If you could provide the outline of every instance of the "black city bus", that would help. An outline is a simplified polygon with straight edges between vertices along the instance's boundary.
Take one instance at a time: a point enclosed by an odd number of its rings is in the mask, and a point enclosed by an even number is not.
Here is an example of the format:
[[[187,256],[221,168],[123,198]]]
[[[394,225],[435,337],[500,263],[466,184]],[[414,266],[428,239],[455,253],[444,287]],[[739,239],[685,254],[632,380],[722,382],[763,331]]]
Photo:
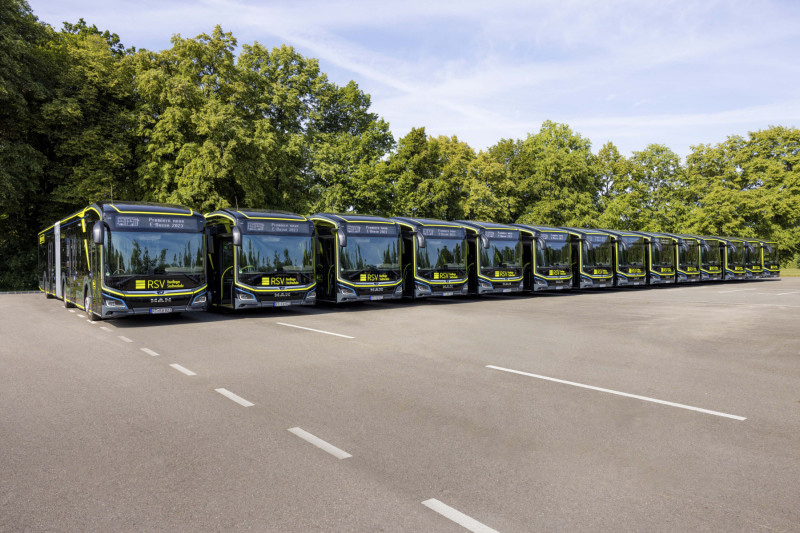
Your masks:
[[[692,235],[681,235],[681,237],[696,239],[700,244],[699,248],[700,260],[700,281],[718,281],[723,279],[722,262],[722,250],[724,243],[719,239],[712,237],[703,237]]]
[[[675,252],[676,254],[676,279],[677,283],[698,282],[701,280],[700,263],[700,256],[702,244],[700,238],[683,235],[679,235],[667,233],[660,234],[665,235],[676,240]]]
[[[721,244],[722,265],[723,280],[743,280],[747,278],[745,264],[745,259],[746,249],[744,241],[738,238],[732,237],[703,237],[706,239],[717,239]]]
[[[572,250],[569,233],[563,229],[551,227],[520,224],[511,224],[521,230],[523,237],[527,235],[523,240],[523,263],[526,267],[525,272],[525,289],[535,291],[573,289]]]
[[[569,233],[572,251],[573,286],[580,289],[593,288],[613,287],[614,283],[613,263],[614,243],[614,238],[610,235],[601,231],[591,229],[569,228],[561,228]]]
[[[225,209],[206,214],[206,229],[208,254],[209,290],[212,305],[233,309],[298,305],[312,305],[316,303],[316,285],[314,261],[315,247],[314,224],[306,217],[290,213],[251,209]]]
[[[317,299],[336,303],[403,298],[400,225],[392,220],[380,217],[351,214],[318,213],[310,217],[316,228],[318,244],[316,268],[317,278]]]
[[[49,297],[62,298],[66,307],[77,307],[85,310],[90,320],[121,317],[139,314],[155,314],[205,310],[207,306],[207,289],[205,269],[204,217],[192,210],[181,206],[138,203],[97,203],[66,217],[39,233],[39,288]]]
[[[758,279],[763,277],[763,265],[762,250],[763,246],[762,241],[750,238],[743,238],[745,245],[745,263],[746,279]]]
[[[636,233],[624,230],[594,230],[611,235],[614,240],[613,254],[614,282],[615,287],[645,286],[647,282],[647,268],[646,264],[647,252],[647,243],[645,237]]]
[[[633,232],[645,237],[647,254],[647,270],[648,274],[647,279],[648,285],[668,284],[672,284],[676,283],[676,272],[677,254],[675,249],[678,245],[678,240],[672,237],[656,233],[644,232]]]
[[[762,246],[761,258],[762,264],[762,278],[775,278],[780,277],[780,267],[778,255],[778,243],[774,241],[759,240]]]
[[[401,257],[403,276],[403,295],[410,298],[437,296],[446,297],[468,293],[466,228],[458,223],[437,220],[400,217],[392,217],[400,226],[403,245]]]
[[[467,250],[468,290],[470,294],[514,293],[522,291],[524,287],[522,242],[519,228],[491,222],[457,221],[465,227],[468,246]]]

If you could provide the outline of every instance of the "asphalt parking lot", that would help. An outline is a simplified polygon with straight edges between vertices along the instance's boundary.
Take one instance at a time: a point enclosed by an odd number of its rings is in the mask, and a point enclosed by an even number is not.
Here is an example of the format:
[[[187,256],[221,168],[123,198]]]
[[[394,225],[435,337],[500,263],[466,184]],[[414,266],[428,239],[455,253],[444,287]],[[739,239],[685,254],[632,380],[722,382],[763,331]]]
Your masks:
[[[257,531],[623,531],[799,531],[800,521],[800,277],[750,282],[398,303],[149,317],[90,323],[83,313],[37,294],[0,295],[0,443],[0,531],[252,530]]]

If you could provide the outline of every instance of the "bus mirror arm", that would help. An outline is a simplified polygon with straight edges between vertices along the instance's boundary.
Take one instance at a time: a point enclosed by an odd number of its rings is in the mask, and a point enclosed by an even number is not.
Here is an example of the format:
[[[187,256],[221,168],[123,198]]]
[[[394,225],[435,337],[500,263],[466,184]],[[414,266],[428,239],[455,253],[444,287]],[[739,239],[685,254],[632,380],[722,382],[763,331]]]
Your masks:
[[[618,241],[623,251],[627,251],[629,248],[629,246],[627,242],[623,240],[619,240],[621,241]]]
[[[537,236],[536,239],[537,245],[541,248],[543,249],[546,248],[546,243],[543,237],[539,236]]]
[[[234,246],[241,246],[242,242],[242,234],[240,228],[236,226],[234,226],[231,231],[232,237],[232,241]]]
[[[481,244],[484,249],[489,249],[490,247],[490,243],[489,239],[484,233],[480,234],[480,238]]]
[[[415,233],[417,239],[418,247],[419,248],[425,248],[426,246],[426,242],[425,238],[423,234],[419,232]]]
[[[92,236],[93,240],[96,245],[100,245],[104,244],[105,224],[99,220],[94,223],[92,230]]]

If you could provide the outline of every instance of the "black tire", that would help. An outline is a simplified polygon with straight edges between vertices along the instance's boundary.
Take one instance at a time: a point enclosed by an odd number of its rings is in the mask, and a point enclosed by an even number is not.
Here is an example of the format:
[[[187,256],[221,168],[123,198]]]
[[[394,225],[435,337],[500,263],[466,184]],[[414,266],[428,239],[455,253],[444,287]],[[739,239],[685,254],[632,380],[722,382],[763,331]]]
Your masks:
[[[98,316],[92,311],[92,296],[87,292],[84,297],[84,309],[88,318],[88,320],[93,322],[102,318]]]

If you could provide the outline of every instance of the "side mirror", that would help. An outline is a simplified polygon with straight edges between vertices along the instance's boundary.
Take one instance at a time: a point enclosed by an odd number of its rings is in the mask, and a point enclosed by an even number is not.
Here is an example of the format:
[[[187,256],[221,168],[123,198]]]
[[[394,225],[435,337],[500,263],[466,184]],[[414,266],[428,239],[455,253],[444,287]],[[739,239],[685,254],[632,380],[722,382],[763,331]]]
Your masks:
[[[629,248],[629,246],[627,242],[623,240],[617,240],[618,244],[619,244],[623,251],[627,251]]]
[[[344,228],[339,228],[336,232],[339,246],[344,247],[348,246],[347,245],[347,238],[345,233]]]
[[[680,248],[685,252],[688,252],[690,248],[687,242],[682,242],[680,243],[679,244]]]
[[[539,236],[536,237],[536,242],[539,247],[542,248],[546,248],[546,242],[543,237]]]
[[[582,240],[586,243],[587,250],[592,250],[594,249],[594,245],[593,244],[590,240],[586,239]]]
[[[488,237],[484,234],[480,234],[480,236],[481,246],[485,249],[491,248],[490,247],[490,242]]]
[[[416,236],[418,247],[419,248],[421,249],[426,247],[426,240],[424,236],[421,232],[416,232],[415,234]]]
[[[753,252],[755,251],[755,247],[750,243],[745,243],[745,245],[747,249],[748,252]]]
[[[709,253],[710,253],[711,249],[711,246],[707,243],[704,242],[702,245],[703,251]]]
[[[772,252],[773,254],[773,248],[769,245],[764,245],[763,247],[767,253],[771,254]]]
[[[241,246],[242,244],[242,234],[240,229],[238,226],[234,226],[231,231],[233,244],[235,246]]]
[[[663,247],[660,241],[656,240],[652,241],[651,242],[657,251],[661,252],[663,249]]]
[[[100,245],[104,244],[105,224],[101,221],[96,221],[93,226],[92,230],[92,234],[93,240],[95,244]]]
[[[730,246],[729,244],[729,249],[730,253],[736,254],[735,253],[737,252],[737,249],[735,245],[731,244]]]

